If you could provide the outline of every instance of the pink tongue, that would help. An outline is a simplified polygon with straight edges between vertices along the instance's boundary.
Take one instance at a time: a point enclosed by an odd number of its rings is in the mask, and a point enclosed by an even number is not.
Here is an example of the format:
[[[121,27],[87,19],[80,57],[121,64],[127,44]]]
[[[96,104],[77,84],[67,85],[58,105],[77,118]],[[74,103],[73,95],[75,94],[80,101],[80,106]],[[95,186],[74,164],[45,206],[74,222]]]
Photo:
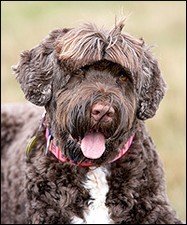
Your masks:
[[[103,135],[104,134],[98,133],[89,133],[82,139],[81,143],[81,147],[82,153],[83,153],[85,157],[92,159],[96,159],[100,157],[102,157],[101,156],[105,150],[105,139]]]

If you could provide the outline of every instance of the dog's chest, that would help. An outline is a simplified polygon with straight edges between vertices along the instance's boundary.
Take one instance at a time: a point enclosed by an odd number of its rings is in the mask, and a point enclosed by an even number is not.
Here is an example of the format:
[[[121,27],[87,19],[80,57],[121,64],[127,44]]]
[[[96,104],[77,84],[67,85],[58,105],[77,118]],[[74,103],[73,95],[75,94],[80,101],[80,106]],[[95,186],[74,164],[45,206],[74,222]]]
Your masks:
[[[106,168],[101,167],[91,170],[87,175],[87,180],[84,185],[84,186],[89,192],[91,196],[91,200],[90,200],[88,209],[84,212],[84,216],[85,220],[76,217],[74,218],[73,219],[72,223],[77,224],[109,224],[113,222],[110,218],[108,209],[105,204],[106,200],[106,194],[108,193],[109,189],[108,184],[106,178],[107,172]]]

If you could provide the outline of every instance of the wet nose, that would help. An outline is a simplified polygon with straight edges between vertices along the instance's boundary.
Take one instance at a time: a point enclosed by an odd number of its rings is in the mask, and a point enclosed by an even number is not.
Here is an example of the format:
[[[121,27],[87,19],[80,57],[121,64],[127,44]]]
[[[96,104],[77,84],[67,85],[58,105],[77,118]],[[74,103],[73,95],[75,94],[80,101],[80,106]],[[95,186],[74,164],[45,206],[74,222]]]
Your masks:
[[[111,122],[113,118],[115,111],[113,107],[109,105],[105,105],[101,103],[97,103],[95,104],[94,104],[92,108],[91,115],[94,119],[96,121]]]

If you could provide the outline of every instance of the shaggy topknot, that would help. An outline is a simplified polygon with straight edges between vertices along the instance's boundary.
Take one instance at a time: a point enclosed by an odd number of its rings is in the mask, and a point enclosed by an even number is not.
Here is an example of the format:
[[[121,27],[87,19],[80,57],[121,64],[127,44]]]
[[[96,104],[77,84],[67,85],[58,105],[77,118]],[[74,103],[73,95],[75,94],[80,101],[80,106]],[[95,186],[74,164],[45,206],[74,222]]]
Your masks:
[[[137,71],[139,68],[139,63],[144,55],[144,41],[142,40],[136,39],[131,36],[127,34],[122,34],[121,32],[124,25],[122,21],[110,31],[106,31],[102,29],[98,29],[94,24],[85,24],[81,27],[75,28],[66,33],[60,41],[57,47],[59,54],[59,58],[66,61],[70,60],[74,62],[76,67],[87,65],[99,60],[104,59],[120,64],[131,71]]]

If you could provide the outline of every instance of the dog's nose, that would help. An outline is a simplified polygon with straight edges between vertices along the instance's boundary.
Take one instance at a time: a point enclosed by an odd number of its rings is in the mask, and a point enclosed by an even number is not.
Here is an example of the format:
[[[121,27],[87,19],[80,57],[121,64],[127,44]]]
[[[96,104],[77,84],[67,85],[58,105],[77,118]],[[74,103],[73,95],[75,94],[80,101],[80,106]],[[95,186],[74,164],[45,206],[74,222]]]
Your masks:
[[[94,119],[96,121],[111,122],[113,118],[115,111],[113,107],[108,105],[105,105],[101,103],[97,103],[95,104],[94,104],[92,108],[91,115]]]

